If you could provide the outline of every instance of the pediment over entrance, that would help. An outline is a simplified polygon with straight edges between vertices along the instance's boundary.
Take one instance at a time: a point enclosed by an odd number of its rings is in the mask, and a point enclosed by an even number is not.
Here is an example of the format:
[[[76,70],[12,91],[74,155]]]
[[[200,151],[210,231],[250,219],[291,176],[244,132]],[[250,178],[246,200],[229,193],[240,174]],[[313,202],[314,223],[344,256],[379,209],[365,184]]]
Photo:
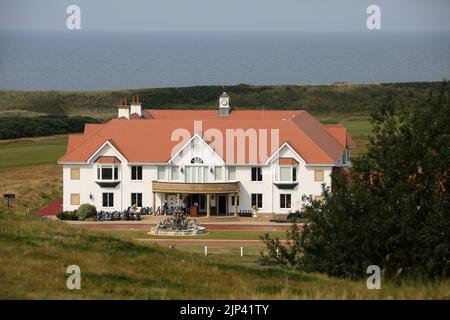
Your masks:
[[[179,151],[169,160],[169,163],[180,166],[193,165],[216,166],[220,166],[224,164],[223,159],[196,133],[185,145],[181,147]]]

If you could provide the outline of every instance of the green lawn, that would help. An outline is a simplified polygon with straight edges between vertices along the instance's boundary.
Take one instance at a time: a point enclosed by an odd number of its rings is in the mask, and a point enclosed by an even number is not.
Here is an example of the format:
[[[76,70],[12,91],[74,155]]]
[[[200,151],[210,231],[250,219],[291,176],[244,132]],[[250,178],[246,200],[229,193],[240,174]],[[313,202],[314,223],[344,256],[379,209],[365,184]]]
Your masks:
[[[208,234],[196,236],[190,236],[186,237],[178,236],[157,236],[148,234],[149,230],[98,230],[101,232],[108,233],[106,234],[126,239],[182,239],[187,240],[192,239],[215,240],[219,239],[226,240],[259,240],[259,237],[265,233],[264,231],[245,231],[223,230],[212,230],[208,232]],[[273,237],[277,236],[281,239],[286,239],[286,232],[269,232],[270,236]]]
[[[57,159],[61,157],[65,152],[67,145],[67,136],[50,136],[52,137],[10,140],[6,141],[0,141],[0,170],[3,169],[18,167],[23,167],[46,164],[56,164]]]
[[[323,275],[263,266],[255,263],[256,255],[240,257],[236,254],[204,256],[200,253],[191,253],[176,249],[163,248],[157,245],[142,244],[106,235],[105,233],[90,231],[58,221],[50,221],[0,212],[0,299],[257,299],[327,299],[448,298],[450,282],[446,280],[428,283],[416,282],[398,284],[382,281],[382,290],[367,290],[365,280],[355,281],[334,278]],[[66,268],[70,265],[78,265],[81,270],[81,290],[68,290],[66,286],[67,275]]]

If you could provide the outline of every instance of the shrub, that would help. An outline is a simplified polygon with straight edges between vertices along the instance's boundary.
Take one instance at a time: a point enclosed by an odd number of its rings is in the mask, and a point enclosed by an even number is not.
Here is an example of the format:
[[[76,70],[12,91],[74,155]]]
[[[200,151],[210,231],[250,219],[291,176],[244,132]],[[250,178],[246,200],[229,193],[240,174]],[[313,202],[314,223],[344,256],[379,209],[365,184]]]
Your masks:
[[[57,218],[61,220],[78,220],[78,215],[76,210],[74,211],[64,211],[60,212],[57,214]]]
[[[81,204],[78,209],[78,215],[80,220],[85,220],[89,218],[95,217],[97,213],[95,206],[85,203],[86,204]]]

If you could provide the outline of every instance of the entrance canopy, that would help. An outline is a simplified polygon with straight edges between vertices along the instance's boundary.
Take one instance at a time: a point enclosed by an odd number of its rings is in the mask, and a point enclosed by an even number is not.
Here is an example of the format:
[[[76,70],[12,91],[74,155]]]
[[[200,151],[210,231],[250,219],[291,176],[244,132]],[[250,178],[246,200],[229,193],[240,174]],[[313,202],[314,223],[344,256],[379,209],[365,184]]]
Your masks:
[[[193,194],[201,193],[212,194],[235,193],[239,193],[239,187],[238,182],[207,183],[196,183],[174,182],[170,182],[152,181],[152,192],[176,193]]]

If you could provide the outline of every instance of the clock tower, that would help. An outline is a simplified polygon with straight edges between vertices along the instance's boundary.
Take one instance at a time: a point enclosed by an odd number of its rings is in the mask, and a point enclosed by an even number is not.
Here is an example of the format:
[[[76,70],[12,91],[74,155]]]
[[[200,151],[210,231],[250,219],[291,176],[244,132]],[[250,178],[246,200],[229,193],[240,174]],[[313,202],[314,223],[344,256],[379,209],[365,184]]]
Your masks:
[[[225,117],[229,116],[230,111],[229,102],[230,96],[225,92],[223,92],[219,99],[219,116],[221,117]]]

